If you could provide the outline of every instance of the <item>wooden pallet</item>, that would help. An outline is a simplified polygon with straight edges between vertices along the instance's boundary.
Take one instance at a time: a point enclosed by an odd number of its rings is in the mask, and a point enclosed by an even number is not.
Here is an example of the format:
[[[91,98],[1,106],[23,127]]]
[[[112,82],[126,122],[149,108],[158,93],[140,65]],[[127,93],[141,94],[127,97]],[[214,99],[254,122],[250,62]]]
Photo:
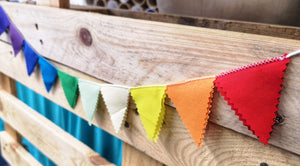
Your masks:
[[[101,83],[123,84],[129,86],[168,83],[201,76],[214,75],[227,70],[271,57],[275,57],[300,48],[300,40],[285,39],[298,37],[282,37],[284,33],[281,29],[291,29],[296,33],[300,28],[276,26],[276,30],[282,36],[276,37],[181,25],[113,16],[90,12],[78,11],[38,6],[1,2],[1,5],[29,43],[42,55],[47,58],[58,68],[78,77]],[[300,131],[298,127],[300,123],[299,104],[298,97],[300,90],[299,81],[300,57],[293,57],[286,73],[284,86],[278,113],[284,117],[284,122],[274,126],[269,145],[265,146],[259,142],[234,114],[218,92],[215,93],[213,106],[202,147],[198,148],[192,139],[173,105],[168,100],[165,120],[157,143],[150,142],[144,130],[134,104],[131,99],[128,115],[126,120],[129,125],[117,134],[114,130],[108,113],[103,105],[96,113],[93,124],[101,128],[124,141],[123,156],[123,165],[189,165],[258,165],[263,162],[272,165],[300,165]],[[107,161],[80,142],[19,101],[14,95],[13,80],[18,81],[82,118],[86,119],[80,99],[75,109],[70,108],[66,100],[59,79],[49,94],[45,90],[40,73],[36,71],[29,77],[27,76],[24,56],[20,53],[15,58],[7,34],[2,34],[0,44],[0,58],[1,84],[4,90],[0,90],[0,116],[6,123],[6,131],[0,134],[3,155],[12,165],[36,165],[37,161],[30,156],[20,145],[20,134],[26,138],[52,160],[59,165],[110,165]],[[252,23],[239,22],[245,26],[251,27]]]

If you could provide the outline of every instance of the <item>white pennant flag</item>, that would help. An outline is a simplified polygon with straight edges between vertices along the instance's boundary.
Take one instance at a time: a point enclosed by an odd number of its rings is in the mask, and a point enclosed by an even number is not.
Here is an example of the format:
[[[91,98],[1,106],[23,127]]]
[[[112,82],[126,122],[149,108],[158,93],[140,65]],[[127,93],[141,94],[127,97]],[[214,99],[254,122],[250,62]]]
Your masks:
[[[102,96],[105,103],[108,111],[110,115],[116,133],[118,133],[122,125],[127,114],[127,110],[129,95],[129,87],[120,86],[116,85],[112,85],[106,84],[107,85],[102,85],[101,90]]]
[[[78,86],[79,84],[79,90],[83,107],[84,111],[85,111],[86,115],[89,125],[91,125],[91,123],[96,111],[98,100],[101,87],[101,85],[97,83],[85,80],[79,79]]]

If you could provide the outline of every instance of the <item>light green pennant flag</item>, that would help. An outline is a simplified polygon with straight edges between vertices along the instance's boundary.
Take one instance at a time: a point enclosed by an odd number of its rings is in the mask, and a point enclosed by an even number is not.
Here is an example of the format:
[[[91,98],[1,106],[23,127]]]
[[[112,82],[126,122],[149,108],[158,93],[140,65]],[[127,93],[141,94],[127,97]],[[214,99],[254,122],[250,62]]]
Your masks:
[[[72,109],[73,108],[74,110],[77,101],[78,93],[78,78],[70,75],[58,69],[58,72],[57,72],[62,86],[63,88],[64,93],[68,102]]]
[[[166,93],[165,95],[166,86],[151,86],[147,87],[142,87],[132,88],[130,91],[133,98],[135,102],[147,135],[151,141],[157,141],[158,135],[163,122],[163,120],[165,113],[165,103],[164,105]]]
[[[79,90],[83,107],[84,110],[89,124],[90,126],[91,124],[96,111],[99,95],[101,87],[101,85],[97,83],[81,79],[79,79]]]

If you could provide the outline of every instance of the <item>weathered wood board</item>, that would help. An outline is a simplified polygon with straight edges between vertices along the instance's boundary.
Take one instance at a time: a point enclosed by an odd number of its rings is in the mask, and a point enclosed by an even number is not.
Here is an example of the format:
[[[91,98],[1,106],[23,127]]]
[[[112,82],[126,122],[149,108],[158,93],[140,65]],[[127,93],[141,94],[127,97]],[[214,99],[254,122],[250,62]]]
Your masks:
[[[159,137],[158,143],[150,142],[146,135],[139,117],[136,113],[134,103],[130,101],[131,104],[126,121],[129,123],[129,128],[123,127],[119,134],[115,133],[108,114],[103,104],[100,100],[100,104],[95,116],[93,124],[107,131],[133,146],[146,154],[167,165],[244,165],[245,163],[251,165],[257,165],[262,162],[266,162],[273,165],[300,165],[300,156],[270,145],[264,146],[256,140],[233,131],[212,123],[208,123],[208,128],[205,134],[204,142],[202,148],[198,148],[192,139],[177,112],[173,107],[167,106],[166,118]],[[43,84],[39,68],[29,77],[26,74],[26,68],[24,56],[21,53],[15,57],[11,54],[12,48],[7,44],[0,42],[0,71],[8,75],[49,99],[74,113],[86,120],[80,99],[74,110],[70,108],[66,100],[59,80],[58,79],[52,92],[47,93]],[[104,83],[96,79],[63,66],[53,62],[51,62],[60,69],[78,77],[97,82]]]
[[[58,165],[103,165],[112,166],[115,164],[111,164],[87,146],[60,128],[19,100],[15,97],[1,90],[0,93],[0,118],[10,125],[15,129],[23,136],[28,140],[44,154],[48,157],[55,163]]]
[[[4,131],[3,130],[0,134],[1,152],[2,157],[11,165],[17,166],[42,166],[31,154],[22,147],[22,145],[15,141],[15,139],[10,136],[11,135]]]
[[[144,154],[145,153],[141,152],[135,148],[128,144],[124,142],[123,141],[122,152],[122,166],[164,166],[163,164],[155,160],[149,156]]]

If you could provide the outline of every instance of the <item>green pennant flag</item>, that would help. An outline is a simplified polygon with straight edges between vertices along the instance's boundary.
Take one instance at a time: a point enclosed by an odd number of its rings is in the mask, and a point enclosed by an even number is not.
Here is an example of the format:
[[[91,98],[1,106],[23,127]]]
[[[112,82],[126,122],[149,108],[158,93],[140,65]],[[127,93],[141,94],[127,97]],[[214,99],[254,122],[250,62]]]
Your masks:
[[[63,87],[64,93],[68,102],[70,106],[74,109],[77,101],[78,93],[78,78],[70,75],[58,69],[58,75],[60,79],[62,87]]]
[[[130,89],[131,95],[135,102],[140,116],[146,132],[150,140],[156,142],[159,134],[160,129],[162,125],[165,113],[165,103],[164,105],[165,100],[166,94],[165,95],[166,86],[150,86],[148,87],[138,87]]]
[[[84,111],[85,111],[86,115],[89,125],[91,125],[92,121],[96,111],[98,102],[98,98],[100,93],[101,88],[100,84],[93,82],[81,79],[79,79],[79,84],[78,82],[80,94],[83,107]]]

